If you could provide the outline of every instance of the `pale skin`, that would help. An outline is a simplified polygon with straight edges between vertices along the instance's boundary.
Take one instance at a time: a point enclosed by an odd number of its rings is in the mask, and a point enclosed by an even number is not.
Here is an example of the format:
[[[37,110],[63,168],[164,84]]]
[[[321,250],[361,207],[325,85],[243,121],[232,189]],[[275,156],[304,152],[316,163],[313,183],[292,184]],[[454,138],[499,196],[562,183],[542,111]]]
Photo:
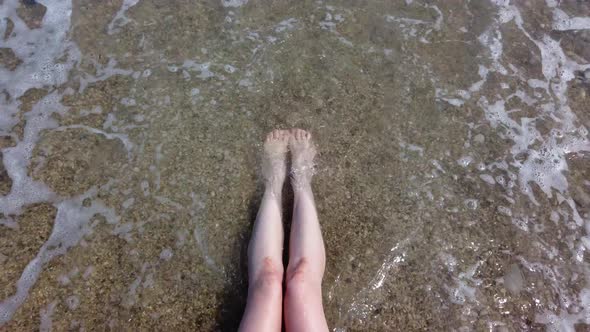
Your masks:
[[[248,250],[248,273],[249,283],[247,304],[240,326],[239,331],[281,331],[283,312],[286,331],[329,331],[323,310],[321,285],[325,267],[325,250],[311,186],[311,181],[313,174],[313,162],[316,152],[309,132],[299,129],[276,130],[267,135],[264,145],[263,173],[265,180],[265,191],[254,226]],[[290,232],[289,255],[289,262],[285,273],[282,262],[283,236],[283,226],[281,218],[281,193],[287,172],[287,153],[290,149],[291,155],[291,182],[294,193],[293,219]],[[283,300],[283,280],[286,285]]]

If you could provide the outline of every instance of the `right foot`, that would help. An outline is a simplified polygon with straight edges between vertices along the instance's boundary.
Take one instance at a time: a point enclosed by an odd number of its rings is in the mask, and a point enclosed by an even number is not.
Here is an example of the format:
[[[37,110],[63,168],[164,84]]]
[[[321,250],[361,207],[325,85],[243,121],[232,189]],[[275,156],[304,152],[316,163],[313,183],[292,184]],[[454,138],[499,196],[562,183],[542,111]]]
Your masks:
[[[314,173],[314,159],[316,152],[316,150],[312,142],[310,133],[301,129],[291,129],[291,139],[289,140],[289,144],[292,156],[292,167],[291,171],[292,185],[294,189],[308,188],[310,186],[311,180]]]
[[[272,190],[272,193],[279,197],[281,193],[286,174],[286,156],[289,137],[289,132],[282,130],[274,130],[268,134],[264,143],[263,175],[266,181],[266,186]]]

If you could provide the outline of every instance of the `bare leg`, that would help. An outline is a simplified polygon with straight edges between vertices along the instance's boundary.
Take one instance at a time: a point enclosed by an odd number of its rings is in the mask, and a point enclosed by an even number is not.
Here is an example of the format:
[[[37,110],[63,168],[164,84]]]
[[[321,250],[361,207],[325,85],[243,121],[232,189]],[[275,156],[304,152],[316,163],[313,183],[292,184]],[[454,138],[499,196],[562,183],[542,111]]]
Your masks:
[[[321,284],[325,267],[325,251],[311,187],[311,180],[313,173],[313,160],[316,151],[311,141],[311,134],[298,128],[291,131],[290,146],[292,157],[292,184],[294,192],[294,201],[293,218],[290,237],[289,264],[287,269],[285,303],[285,322],[287,331],[328,331],[327,323],[323,311]]]
[[[247,304],[240,326],[240,331],[280,331],[282,314],[282,293],[283,269],[282,260],[283,238],[283,227],[281,217],[281,193],[286,173],[286,155],[289,136],[288,131],[275,130],[267,136],[264,147],[264,155],[263,173],[265,177],[265,190],[262,201],[254,226],[248,250],[248,264],[249,284]]]

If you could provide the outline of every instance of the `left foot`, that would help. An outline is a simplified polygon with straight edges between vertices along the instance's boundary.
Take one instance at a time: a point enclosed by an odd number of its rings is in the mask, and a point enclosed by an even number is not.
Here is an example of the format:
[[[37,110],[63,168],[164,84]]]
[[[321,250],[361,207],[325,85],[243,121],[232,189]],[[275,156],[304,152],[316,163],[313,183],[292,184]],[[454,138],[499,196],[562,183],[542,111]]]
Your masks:
[[[287,164],[286,159],[287,149],[290,135],[288,131],[280,130],[274,130],[267,135],[264,145],[264,156],[262,172],[265,179],[267,188],[271,189],[272,193],[279,197],[282,191],[283,185],[286,175]]]
[[[291,134],[291,138],[289,142],[292,158],[292,171],[291,169],[292,185],[294,190],[305,189],[309,189],[312,177],[314,173],[314,158],[316,154],[316,150],[309,132],[301,129],[292,129]]]

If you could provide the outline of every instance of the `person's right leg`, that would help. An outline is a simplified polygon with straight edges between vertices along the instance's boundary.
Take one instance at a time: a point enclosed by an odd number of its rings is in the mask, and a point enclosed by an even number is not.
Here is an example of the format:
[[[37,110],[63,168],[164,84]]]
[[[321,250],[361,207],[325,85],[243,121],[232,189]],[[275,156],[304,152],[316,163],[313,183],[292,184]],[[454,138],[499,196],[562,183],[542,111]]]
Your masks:
[[[265,178],[265,190],[262,201],[254,226],[248,250],[248,278],[249,282],[247,303],[244,315],[240,324],[239,330],[257,332],[274,331],[278,332],[281,330],[283,281],[282,251],[283,247],[283,227],[281,217],[281,193],[286,173],[286,156],[289,133],[285,131],[275,130],[267,136],[264,146],[264,154],[263,174]]]
[[[325,267],[325,251],[313,195],[311,188],[311,178],[313,174],[313,160],[316,151],[311,141],[311,136],[308,132],[298,129],[293,129],[289,143],[292,155],[292,184],[294,192],[294,204],[289,247],[289,261],[286,274],[286,290],[284,306],[285,325],[287,331],[328,331],[327,323],[323,311],[321,284]]]

